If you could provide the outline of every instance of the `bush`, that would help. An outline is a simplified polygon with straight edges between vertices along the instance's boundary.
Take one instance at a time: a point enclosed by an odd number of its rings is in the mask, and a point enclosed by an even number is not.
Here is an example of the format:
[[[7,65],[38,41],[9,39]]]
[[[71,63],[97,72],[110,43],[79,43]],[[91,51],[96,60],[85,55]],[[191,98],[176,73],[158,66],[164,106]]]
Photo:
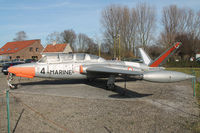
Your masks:
[[[163,66],[168,67],[200,67],[200,62],[192,61],[194,62],[186,61],[177,61],[179,62],[173,61],[169,61],[171,62],[168,62]]]

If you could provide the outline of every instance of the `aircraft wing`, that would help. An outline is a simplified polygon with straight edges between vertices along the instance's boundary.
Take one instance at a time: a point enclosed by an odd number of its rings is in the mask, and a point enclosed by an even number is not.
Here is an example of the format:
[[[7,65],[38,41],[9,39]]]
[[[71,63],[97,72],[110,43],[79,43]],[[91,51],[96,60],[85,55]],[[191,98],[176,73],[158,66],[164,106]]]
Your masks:
[[[90,67],[85,70],[89,73],[95,73],[108,74],[119,75],[117,74],[128,75],[139,75],[143,74],[143,72],[135,71],[124,70],[113,68],[106,67],[100,66],[102,67],[97,66],[99,67]]]

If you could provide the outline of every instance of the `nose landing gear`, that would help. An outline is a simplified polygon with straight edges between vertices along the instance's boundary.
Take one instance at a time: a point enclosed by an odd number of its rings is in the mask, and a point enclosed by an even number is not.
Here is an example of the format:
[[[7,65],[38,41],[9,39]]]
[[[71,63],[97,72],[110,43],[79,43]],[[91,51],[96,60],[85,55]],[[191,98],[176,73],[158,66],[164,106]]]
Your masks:
[[[7,80],[8,85],[10,88],[11,89],[16,89],[17,88],[17,84],[13,84],[11,83],[13,80],[13,74],[12,73],[8,73]]]

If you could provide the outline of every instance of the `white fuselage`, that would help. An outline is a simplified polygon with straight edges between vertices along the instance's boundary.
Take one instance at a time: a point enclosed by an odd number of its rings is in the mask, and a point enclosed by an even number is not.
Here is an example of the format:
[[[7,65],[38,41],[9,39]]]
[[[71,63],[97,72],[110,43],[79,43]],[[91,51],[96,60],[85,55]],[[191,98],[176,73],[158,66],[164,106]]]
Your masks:
[[[81,62],[72,61],[68,62],[64,62],[46,63],[39,63],[39,62],[35,64],[36,71],[35,76],[38,77],[43,77],[56,78],[60,78],[67,79],[65,78],[74,79],[83,79],[88,77],[88,76],[85,71],[87,68],[87,66],[105,66],[111,68],[122,70],[137,71],[148,71],[150,68],[147,66],[141,63],[130,62],[116,61],[100,61],[102,62],[96,61],[83,61]],[[101,75],[93,75],[93,77],[98,77]],[[83,67],[83,70],[81,70],[81,67]]]

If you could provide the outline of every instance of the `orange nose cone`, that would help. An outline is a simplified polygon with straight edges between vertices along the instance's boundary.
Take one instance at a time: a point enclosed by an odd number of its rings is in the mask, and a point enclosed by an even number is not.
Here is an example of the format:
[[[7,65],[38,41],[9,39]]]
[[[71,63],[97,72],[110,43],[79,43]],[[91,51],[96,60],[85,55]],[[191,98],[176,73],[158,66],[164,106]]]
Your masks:
[[[9,67],[8,69],[9,73],[12,73],[16,75],[17,76],[22,77],[33,78],[35,75],[35,67],[17,67],[13,66],[15,67]]]

